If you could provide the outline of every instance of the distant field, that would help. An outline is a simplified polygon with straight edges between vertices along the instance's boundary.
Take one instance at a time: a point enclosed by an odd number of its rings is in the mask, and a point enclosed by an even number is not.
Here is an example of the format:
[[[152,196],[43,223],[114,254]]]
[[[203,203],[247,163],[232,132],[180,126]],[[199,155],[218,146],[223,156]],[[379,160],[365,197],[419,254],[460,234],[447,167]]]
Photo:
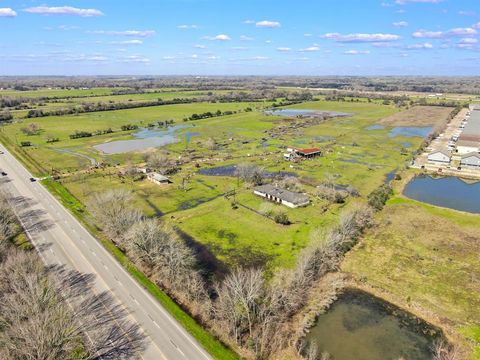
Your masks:
[[[62,98],[72,96],[82,96],[86,97],[94,95],[110,95],[115,90],[120,90],[123,88],[93,88],[89,89],[70,89],[72,90],[64,89],[43,89],[27,91],[5,90],[0,90],[0,96],[17,97],[33,98],[48,97],[57,97]]]
[[[458,212],[451,210],[438,208],[420,203],[397,196],[389,202],[378,218],[379,226],[369,233],[360,245],[348,254],[343,266],[344,271],[350,273],[359,281],[372,286],[376,289],[385,290],[393,300],[429,320],[448,328],[454,328],[457,333],[465,333],[474,339],[476,332],[479,343],[480,295],[480,216]],[[477,353],[480,359],[480,347]]]
[[[434,126],[437,124],[444,122],[453,109],[454,108],[435,106],[416,106],[404,111],[400,112],[384,118],[379,121],[380,124],[388,126]]]

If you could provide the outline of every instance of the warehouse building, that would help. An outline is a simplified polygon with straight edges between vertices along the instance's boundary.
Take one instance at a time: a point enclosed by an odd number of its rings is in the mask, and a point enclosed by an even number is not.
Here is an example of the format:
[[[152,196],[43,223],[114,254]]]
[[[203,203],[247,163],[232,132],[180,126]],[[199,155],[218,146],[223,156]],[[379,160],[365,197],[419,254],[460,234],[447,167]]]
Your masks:
[[[457,152],[461,155],[478,152],[480,152],[480,108],[476,105],[471,105],[470,110],[470,117],[463,130],[461,134],[457,143]]]

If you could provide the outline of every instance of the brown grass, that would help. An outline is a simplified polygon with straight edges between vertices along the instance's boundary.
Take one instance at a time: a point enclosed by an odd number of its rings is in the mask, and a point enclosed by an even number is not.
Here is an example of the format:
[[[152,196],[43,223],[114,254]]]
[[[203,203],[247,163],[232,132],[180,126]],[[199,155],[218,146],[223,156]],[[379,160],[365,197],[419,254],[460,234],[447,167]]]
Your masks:
[[[453,108],[448,107],[432,106],[416,106],[409,109],[392,115],[382,119],[379,123],[388,126],[435,126],[444,123]]]

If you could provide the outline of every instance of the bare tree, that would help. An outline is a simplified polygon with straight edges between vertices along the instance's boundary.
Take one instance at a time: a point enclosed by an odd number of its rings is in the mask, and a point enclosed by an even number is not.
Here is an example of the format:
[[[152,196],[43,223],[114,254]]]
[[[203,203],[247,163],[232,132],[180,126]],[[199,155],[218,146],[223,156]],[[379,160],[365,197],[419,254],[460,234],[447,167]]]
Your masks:
[[[261,184],[265,170],[262,168],[254,164],[241,164],[236,168],[235,172],[235,176],[244,181],[256,185]]]
[[[158,171],[162,173],[171,166],[170,162],[166,153],[160,151],[156,151],[148,155],[146,159],[147,165],[149,167]]]
[[[62,268],[45,269],[36,254],[11,249],[8,256],[0,265],[0,340],[0,358],[5,359],[121,359],[130,359],[144,349],[144,338],[138,327],[127,319],[128,313],[115,302],[109,293],[94,294],[93,289],[93,276],[81,274],[75,271]]]
[[[131,226],[141,220],[142,214],[140,210],[136,209],[132,206],[132,196],[130,192],[122,189],[116,189],[114,190],[110,190],[103,193],[97,193],[92,196],[89,201],[92,212],[101,225],[103,230],[110,238],[120,244],[122,237]]]
[[[16,218],[8,202],[6,193],[0,192],[0,243],[3,243],[9,240],[16,233],[18,228]]]
[[[456,360],[461,358],[461,356],[460,352],[457,347],[453,345],[448,343],[444,340],[437,340],[433,345],[433,360]]]

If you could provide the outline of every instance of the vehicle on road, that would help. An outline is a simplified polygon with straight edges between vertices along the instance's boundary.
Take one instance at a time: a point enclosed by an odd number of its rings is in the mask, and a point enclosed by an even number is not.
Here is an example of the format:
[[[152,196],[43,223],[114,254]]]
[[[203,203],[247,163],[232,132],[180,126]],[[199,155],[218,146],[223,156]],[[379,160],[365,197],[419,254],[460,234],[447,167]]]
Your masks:
[[[7,173],[4,171],[2,171],[1,174],[3,176],[7,176]]]
[[[38,180],[36,178],[32,177],[30,177],[30,181],[32,182],[36,182]]]

